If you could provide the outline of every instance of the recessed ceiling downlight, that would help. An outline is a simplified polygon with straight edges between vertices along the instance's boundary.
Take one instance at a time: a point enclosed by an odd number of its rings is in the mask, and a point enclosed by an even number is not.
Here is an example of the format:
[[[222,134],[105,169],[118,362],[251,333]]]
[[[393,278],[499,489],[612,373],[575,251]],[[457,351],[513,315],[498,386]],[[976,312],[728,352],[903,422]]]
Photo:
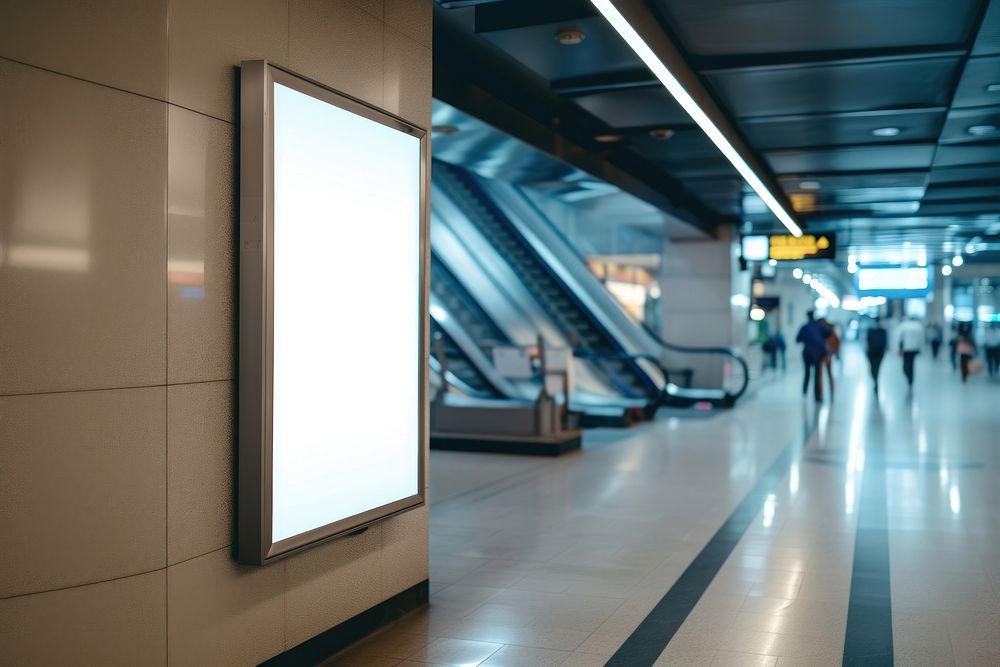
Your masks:
[[[993,93],[1000,93],[1000,83],[993,83],[986,86],[986,91]]]
[[[967,132],[971,135],[976,136],[985,136],[995,134],[997,133],[999,128],[995,125],[982,124],[984,125],[974,125],[967,128]]]
[[[599,134],[594,137],[595,141],[602,143],[607,143],[607,144],[619,142],[623,139],[623,136],[619,134]]]
[[[877,137],[893,137],[897,136],[901,133],[901,129],[898,127],[883,127],[872,130],[872,134]]]
[[[655,139],[661,140],[665,140],[670,138],[674,136],[675,131],[671,129],[662,128],[660,129],[653,129],[648,132],[649,136]]]
[[[799,188],[802,190],[811,191],[820,190],[822,186],[820,182],[812,180],[805,181],[801,181],[799,184]]]
[[[576,29],[563,29],[557,31],[554,36],[555,40],[560,44],[566,46],[572,46],[577,45],[583,42],[585,38],[585,35],[583,31]]]

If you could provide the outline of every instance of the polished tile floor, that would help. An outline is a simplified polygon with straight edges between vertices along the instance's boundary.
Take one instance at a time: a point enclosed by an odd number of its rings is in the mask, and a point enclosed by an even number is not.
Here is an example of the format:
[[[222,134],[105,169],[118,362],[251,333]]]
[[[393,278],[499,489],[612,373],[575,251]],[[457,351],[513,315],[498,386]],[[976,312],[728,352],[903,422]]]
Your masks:
[[[835,665],[839,664],[1000,665],[1000,384],[978,375],[963,387],[945,359],[918,358],[915,390],[907,392],[898,358],[883,364],[881,397],[872,395],[861,350],[847,345],[834,396],[819,406],[801,396],[798,369],[765,379],[736,409],[709,417],[693,413],[661,414],[657,421],[628,430],[589,430],[581,452],[554,460],[434,451],[431,458],[431,603],[336,657],[333,665],[606,665]]]

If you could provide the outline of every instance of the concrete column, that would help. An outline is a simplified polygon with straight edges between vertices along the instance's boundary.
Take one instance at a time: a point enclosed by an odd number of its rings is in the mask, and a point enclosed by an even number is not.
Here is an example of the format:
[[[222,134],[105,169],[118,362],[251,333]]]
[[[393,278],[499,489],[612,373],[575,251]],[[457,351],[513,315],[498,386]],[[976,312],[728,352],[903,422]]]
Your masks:
[[[744,352],[747,346],[748,330],[747,322],[750,288],[749,271],[740,271],[738,239],[735,230],[725,229],[720,238],[705,240],[665,241],[660,276],[662,293],[663,337],[667,342],[698,347],[728,347]],[[667,353],[665,361],[669,369],[689,368],[694,371],[693,387],[724,387],[730,372],[730,364],[723,355],[706,355]]]

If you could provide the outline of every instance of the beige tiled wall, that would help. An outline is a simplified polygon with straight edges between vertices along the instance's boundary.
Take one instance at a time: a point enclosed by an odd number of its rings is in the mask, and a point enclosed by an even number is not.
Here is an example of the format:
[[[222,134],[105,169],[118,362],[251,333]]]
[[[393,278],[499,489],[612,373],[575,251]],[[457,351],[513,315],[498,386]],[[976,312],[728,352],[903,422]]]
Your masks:
[[[0,2],[0,294],[0,598],[0,664],[254,665],[427,578],[427,514],[425,508],[393,518],[358,536],[331,543],[263,568],[240,567],[231,561],[232,525],[235,307],[235,67],[241,59],[267,58],[428,127],[431,101],[431,0],[109,0],[99,3],[56,0]]]

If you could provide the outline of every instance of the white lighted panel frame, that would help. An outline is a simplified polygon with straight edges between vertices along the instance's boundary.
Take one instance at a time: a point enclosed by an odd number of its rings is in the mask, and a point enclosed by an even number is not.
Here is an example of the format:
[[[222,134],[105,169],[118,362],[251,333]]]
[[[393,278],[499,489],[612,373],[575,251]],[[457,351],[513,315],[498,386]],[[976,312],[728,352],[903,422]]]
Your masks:
[[[330,539],[352,534],[383,518],[423,505],[425,498],[427,309],[429,273],[428,137],[426,129],[262,60],[241,64],[237,516],[236,559],[245,564],[262,564]],[[325,199],[331,205],[318,216],[312,208],[305,213],[341,227],[317,228],[317,244],[302,243],[309,236],[287,194],[279,193],[281,215],[276,215],[275,176],[289,171],[283,145],[275,152],[275,97],[316,112],[291,133],[311,162],[302,169],[297,164],[281,185],[313,202]],[[418,180],[417,211],[376,205],[377,215],[356,217],[358,203],[385,201],[371,191],[382,187],[389,199],[409,202],[414,197],[392,191],[393,174],[413,174]],[[379,141],[351,146],[351,137],[326,134],[351,129],[383,138],[386,146],[411,146],[392,132],[417,140],[416,150],[405,149],[407,165],[410,157],[420,164],[386,169],[387,156],[378,156]],[[335,280],[340,256],[390,257],[387,240],[397,249],[394,261],[375,264],[364,280]],[[304,263],[319,258],[330,266],[330,280],[323,271],[301,271],[288,261],[290,243],[300,243]],[[302,138],[318,122],[320,142],[349,147],[343,152],[312,150]],[[288,373],[285,364],[300,370],[313,352],[318,360],[314,374]],[[275,246],[275,227],[290,214],[297,220]],[[338,365],[324,345],[337,347],[339,340],[355,344],[352,349],[334,350],[345,361]],[[396,323],[395,331],[378,336],[366,329],[381,319],[380,325]],[[344,196],[316,195],[317,185],[344,187]],[[365,332],[383,347],[369,350],[356,332]],[[343,231],[342,247],[316,247]],[[314,179],[317,159],[330,166],[330,174]],[[370,361],[369,378],[356,373],[363,359]],[[382,294],[388,295],[399,307],[383,308]],[[310,308],[316,308],[318,326],[298,326],[312,321]],[[355,210],[337,211],[343,202],[354,202]],[[296,319],[291,329],[283,318],[289,313]],[[276,254],[280,271],[293,276],[275,274]],[[414,186],[408,176],[401,191]],[[355,294],[367,290],[367,302]],[[318,342],[312,350],[303,341]]]

